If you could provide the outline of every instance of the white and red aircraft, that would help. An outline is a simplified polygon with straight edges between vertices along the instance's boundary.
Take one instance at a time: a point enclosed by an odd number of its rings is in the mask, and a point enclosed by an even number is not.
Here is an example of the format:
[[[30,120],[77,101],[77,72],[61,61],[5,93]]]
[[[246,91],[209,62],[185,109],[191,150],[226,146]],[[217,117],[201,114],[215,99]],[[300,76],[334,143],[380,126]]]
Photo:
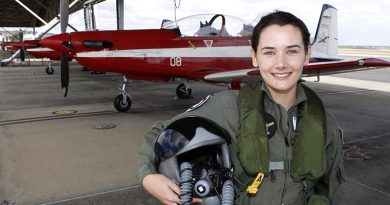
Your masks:
[[[126,91],[127,79],[133,79],[157,81],[167,81],[174,78],[183,80],[176,89],[176,93],[179,98],[188,98],[191,94],[191,89],[187,80],[199,80],[211,82],[220,82],[231,83],[232,87],[236,87],[241,82],[246,81],[247,77],[255,75],[259,81],[259,74],[258,69],[252,67],[250,55],[250,42],[253,26],[237,18],[220,14],[211,16],[201,15],[188,17],[172,22],[164,22],[161,29],[75,32],[59,34],[40,41],[40,45],[65,53],[72,53],[79,64],[95,71],[122,72],[124,80],[120,88],[120,93],[115,99],[114,105],[117,110],[123,112],[129,110],[132,102],[130,95]],[[303,75],[308,76],[312,75],[329,74],[390,66],[390,62],[372,58],[346,61],[340,60],[337,55],[337,10],[329,5],[324,5],[321,14],[317,30],[312,45],[313,52],[311,57],[312,63],[304,67]],[[68,84],[67,63],[64,63],[63,69],[62,84],[66,97]]]
[[[45,47],[43,47],[39,44],[40,40],[25,40],[22,42],[4,42],[0,45],[15,52],[16,51],[20,49],[20,60],[24,62],[25,52],[37,58],[48,58],[53,61],[60,61],[61,57],[61,52]],[[45,70],[48,75],[53,74],[54,70],[52,66],[52,62],[50,60]],[[73,53],[68,53],[67,55],[67,59],[70,60],[74,59]]]
[[[51,61],[60,61],[61,57],[61,52],[45,47],[42,47],[42,45],[40,45],[40,40],[26,40],[22,42],[28,47],[25,47],[25,51],[33,56],[37,58],[49,58],[50,60],[45,70],[47,74],[51,75],[52,74],[54,73],[54,69]],[[73,59],[74,57],[73,53],[68,53],[67,56],[67,60],[69,61]]]

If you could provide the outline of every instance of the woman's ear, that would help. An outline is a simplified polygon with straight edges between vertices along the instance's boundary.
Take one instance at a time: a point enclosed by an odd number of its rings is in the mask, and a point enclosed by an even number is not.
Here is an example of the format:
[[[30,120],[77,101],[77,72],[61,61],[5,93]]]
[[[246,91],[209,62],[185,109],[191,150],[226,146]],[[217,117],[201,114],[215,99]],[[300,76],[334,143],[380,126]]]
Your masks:
[[[306,53],[304,65],[310,64],[309,63],[312,50],[310,45],[308,48],[308,49],[307,53]]]
[[[251,50],[251,55],[252,61],[252,65],[257,68],[258,66],[259,68],[259,65],[256,58],[256,54],[254,50],[252,48]]]

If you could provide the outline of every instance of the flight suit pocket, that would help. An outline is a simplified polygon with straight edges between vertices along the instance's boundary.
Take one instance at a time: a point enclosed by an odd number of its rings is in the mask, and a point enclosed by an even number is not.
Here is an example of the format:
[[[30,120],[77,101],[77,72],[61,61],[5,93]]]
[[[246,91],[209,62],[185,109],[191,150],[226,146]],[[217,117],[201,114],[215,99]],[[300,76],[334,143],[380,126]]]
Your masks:
[[[260,137],[257,135],[253,135],[249,134],[245,136],[242,135],[238,137],[237,149],[240,162],[244,170],[250,175],[256,175],[260,170],[265,174],[268,170],[269,156],[268,149],[268,139],[265,137]]]

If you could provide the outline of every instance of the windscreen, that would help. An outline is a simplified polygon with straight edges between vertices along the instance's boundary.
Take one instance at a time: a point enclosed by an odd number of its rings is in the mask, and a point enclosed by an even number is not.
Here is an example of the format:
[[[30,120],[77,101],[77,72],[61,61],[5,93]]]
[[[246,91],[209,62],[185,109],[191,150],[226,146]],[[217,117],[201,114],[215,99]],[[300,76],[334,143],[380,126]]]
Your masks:
[[[206,36],[235,37],[250,37],[252,33],[254,27],[248,22],[242,19],[233,16],[218,14],[201,14],[199,15],[195,15],[183,18],[176,21],[171,21],[163,23],[162,28],[167,29],[179,28],[181,33],[183,37],[202,37]]]

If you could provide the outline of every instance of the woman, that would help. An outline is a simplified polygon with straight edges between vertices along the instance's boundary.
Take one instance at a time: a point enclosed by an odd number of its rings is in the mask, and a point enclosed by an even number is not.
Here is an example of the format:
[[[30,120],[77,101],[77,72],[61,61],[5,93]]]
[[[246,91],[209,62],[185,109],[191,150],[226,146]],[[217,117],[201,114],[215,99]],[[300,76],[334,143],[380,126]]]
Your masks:
[[[235,204],[308,204],[312,205],[333,204],[336,190],[343,181],[342,172],[341,137],[335,121],[334,117],[327,112],[318,96],[299,81],[304,65],[309,62],[310,54],[309,40],[310,35],[306,26],[300,19],[289,13],[280,11],[276,11],[263,17],[254,29],[252,37],[252,61],[254,66],[259,68],[262,80],[262,84],[253,84],[244,86],[240,91],[226,91],[212,95],[202,105],[181,114],[167,122],[157,123],[145,137],[145,142],[140,154],[141,167],[138,175],[141,183],[148,192],[164,204],[176,204],[180,202],[178,196],[180,191],[177,185],[161,174],[157,174],[154,162],[153,143],[160,132],[170,123],[184,116],[201,116],[213,121],[225,129],[233,139],[229,147],[231,160],[234,166]],[[249,193],[247,189],[254,181],[257,175],[265,175],[264,179],[254,192]],[[193,201],[200,202],[200,198]]]

